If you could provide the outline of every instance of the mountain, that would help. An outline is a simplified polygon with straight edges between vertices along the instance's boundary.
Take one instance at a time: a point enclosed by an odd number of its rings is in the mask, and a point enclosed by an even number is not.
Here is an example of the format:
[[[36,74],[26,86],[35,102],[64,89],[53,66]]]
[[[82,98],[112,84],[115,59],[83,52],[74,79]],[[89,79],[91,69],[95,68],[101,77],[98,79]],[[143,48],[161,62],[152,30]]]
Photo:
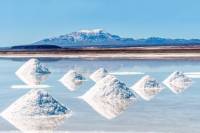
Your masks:
[[[68,34],[52,38],[47,38],[33,43],[32,45],[55,45],[61,47],[76,47],[95,46],[110,46],[114,47],[133,46],[147,46],[152,45],[150,46],[165,45],[183,45],[200,44],[200,39],[189,39],[191,40],[183,39],[170,39],[155,37],[153,37],[145,39],[139,39],[127,38],[123,38],[117,35],[114,35],[104,31],[101,29],[94,29],[92,30],[81,30],[77,32],[73,32]]]

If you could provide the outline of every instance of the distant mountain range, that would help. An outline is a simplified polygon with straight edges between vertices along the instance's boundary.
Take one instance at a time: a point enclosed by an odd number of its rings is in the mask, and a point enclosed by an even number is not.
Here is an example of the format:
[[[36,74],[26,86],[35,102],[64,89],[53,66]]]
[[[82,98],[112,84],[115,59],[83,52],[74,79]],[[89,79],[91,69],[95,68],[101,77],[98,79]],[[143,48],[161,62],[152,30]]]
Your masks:
[[[45,45],[50,46],[52,45],[60,47],[91,47],[89,46],[98,47],[117,47],[136,46],[177,46],[182,45],[180,46],[191,45],[200,45],[200,39],[188,39],[190,40],[184,39],[170,39],[155,37],[153,37],[145,39],[141,39],[125,38],[119,37],[121,36],[111,34],[100,29],[94,29],[92,30],[81,30],[77,32],[73,32],[65,35],[57,36],[59,37],[48,38],[32,43],[31,45],[35,46],[37,45],[41,46]]]

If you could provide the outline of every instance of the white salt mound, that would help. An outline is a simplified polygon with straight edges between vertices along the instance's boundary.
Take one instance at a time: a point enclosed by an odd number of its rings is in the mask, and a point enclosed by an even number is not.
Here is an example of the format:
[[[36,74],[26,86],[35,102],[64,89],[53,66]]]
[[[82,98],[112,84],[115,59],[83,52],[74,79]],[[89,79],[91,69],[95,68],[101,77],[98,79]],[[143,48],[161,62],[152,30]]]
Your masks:
[[[148,75],[147,75],[142,78],[135,84],[131,87],[135,92],[145,100],[149,101],[150,100],[163,89],[165,88],[159,83],[158,82],[158,81]]]
[[[16,71],[16,75],[24,82],[27,84],[32,85],[37,85],[41,83],[42,81],[46,80],[47,76],[50,72],[48,69],[48,68],[41,64],[39,60],[37,59],[31,59],[29,60],[25,63]]]
[[[113,76],[109,75],[107,76],[98,82],[88,91],[80,98],[82,98],[96,111],[101,115],[106,118],[108,119],[112,119],[116,117],[121,114],[124,110],[126,110],[129,104],[136,100],[136,98],[129,88],[127,88],[125,84],[121,82]]]
[[[107,70],[103,68],[99,68],[99,69],[90,75],[90,78],[94,81],[96,82],[100,80],[108,75],[108,71]]]
[[[20,98],[8,107],[1,115],[6,118],[7,117],[39,117],[43,116],[46,117],[53,116],[66,115],[70,114],[70,110],[62,105],[44,90],[39,89],[37,90],[32,90]]]
[[[183,72],[174,71],[176,72],[174,72],[165,80],[163,82],[171,91],[177,94],[182,92],[186,90],[191,84],[192,82],[191,78],[187,77]]]
[[[82,75],[77,72],[73,70],[70,70],[68,73],[63,76],[60,80],[60,82],[70,90],[73,91],[79,86],[82,84],[85,79]]]

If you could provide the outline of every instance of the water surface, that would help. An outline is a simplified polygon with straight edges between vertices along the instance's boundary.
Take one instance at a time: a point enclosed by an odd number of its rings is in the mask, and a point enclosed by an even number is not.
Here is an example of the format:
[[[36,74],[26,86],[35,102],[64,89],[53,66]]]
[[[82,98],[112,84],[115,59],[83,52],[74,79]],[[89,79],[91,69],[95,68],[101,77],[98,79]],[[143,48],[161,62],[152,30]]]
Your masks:
[[[148,133],[152,132],[159,133],[200,133],[200,91],[199,87],[200,83],[197,72],[200,72],[200,61],[194,60],[118,60],[93,60],[71,59],[56,59],[44,58],[40,61],[48,66],[48,67],[52,73],[48,76],[48,79],[42,83],[52,87],[46,89],[52,96],[72,110],[72,116],[64,120],[56,127],[55,131],[65,131],[74,132],[78,131],[87,132],[131,132]],[[139,96],[137,96],[137,100],[135,104],[130,104],[127,109],[115,118],[113,119],[108,119],[104,117],[97,112],[84,101],[78,97],[82,95],[90,89],[95,83],[88,76],[100,67],[104,68],[115,75],[119,80],[123,82],[129,87],[134,84],[145,75],[149,75],[161,82],[169,76],[174,71],[182,71],[186,73],[197,73],[196,78],[192,78],[192,84],[185,92],[178,94],[174,94],[171,90],[166,87],[162,92],[157,95],[150,101],[145,101]],[[16,70],[28,59],[0,59],[0,82],[1,86],[0,95],[0,113],[20,97],[27,93],[31,89],[25,88],[19,88],[15,89],[10,86],[16,85],[25,85],[15,74]],[[75,91],[71,91],[58,81],[63,75],[71,69],[73,69],[81,73],[86,77],[86,81],[79,87]],[[19,127],[16,127],[1,117],[0,118],[0,132],[19,131]]]

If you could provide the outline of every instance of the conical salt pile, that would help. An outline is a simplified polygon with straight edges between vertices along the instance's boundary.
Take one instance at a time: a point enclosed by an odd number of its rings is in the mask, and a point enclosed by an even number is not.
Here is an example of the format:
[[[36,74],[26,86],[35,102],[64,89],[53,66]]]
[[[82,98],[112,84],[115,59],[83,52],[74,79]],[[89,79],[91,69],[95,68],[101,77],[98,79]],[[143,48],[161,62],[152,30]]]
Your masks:
[[[48,130],[52,130],[58,126],[60,122],[64,121],[64,119],[71,116],[71,111],[67,108],[62,105],[44,90],[38,89],[37,90],[33,89],[9,106],[6,110],[1,113],[1,116],[4,118],[19,129],[23,131],[33,131]]]
[[[113,76],[109,75],[107,76],[98,82],[88,91],[80,98],[82,98],[95,110],[100,114],[106,118],[109,119],[115,118],[125,110],[126,110],[129,104],[136,100],[136,98],[129,88],[127,88],[125,84],[121,82]]]
[[[145,76],[141,79],[135,84],[131,87],[135,92],[145,100],[149,101],[150,100],[164,88],[161,84],[158,83],[158,81],[148,75],[146,76]]]
[[[85,79],[82,75],[77,72],[73,70],[71,70],[61,78],[60,81],[63,85],[67,87],[70,91],[74,91],[77,87],[81,85]]]
[[[51,73],[50,72],[48,69],[48,68],[41,64],[39,60],[37,59],[31,59],[29,60],[25,63],[16,71],[16,75],[24,82],[29,85],[38,85],[47,78],[47,74]]]
[[[171,91],[177,94],[182,92],[188,88],[191,84],[192,82],[191,78],[190,78],[183,74],[183,72],[180,72],[176,71],[174,72],[165,80],[163,82]]]
[[[90,75],[90,78],[94,81],[96,82],[100,80],[108,75],[108,71],[106,69],[102,68],[99,69]]]
[[[70,111],[70,110],[62,105],[50,95],[45,91],[40,89],[36,90],[33,89],[23,96],[16,101],[5,110],[2,114],[2,116],[6,117],[9,116],[17,116],[21,117],[24,116],[28,117],[45,116],[50,116],[65,115],[69,113]]]

